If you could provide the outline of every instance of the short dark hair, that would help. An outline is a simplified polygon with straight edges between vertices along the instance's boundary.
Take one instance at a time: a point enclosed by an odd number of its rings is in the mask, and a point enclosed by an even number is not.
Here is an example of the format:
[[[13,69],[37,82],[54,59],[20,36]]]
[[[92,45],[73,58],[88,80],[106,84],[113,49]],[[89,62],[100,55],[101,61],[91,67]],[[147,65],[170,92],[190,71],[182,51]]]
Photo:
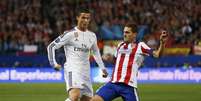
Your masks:
[[[82,13],[91,13],[91,10],[86,8],[77,8],[76,13],[77,11],[76,16],[78,16]]]
[[[128,23],[124,26],[127,27],[131,28],[132,33],[133,32],[137,32],[137,25],[134,23]]]

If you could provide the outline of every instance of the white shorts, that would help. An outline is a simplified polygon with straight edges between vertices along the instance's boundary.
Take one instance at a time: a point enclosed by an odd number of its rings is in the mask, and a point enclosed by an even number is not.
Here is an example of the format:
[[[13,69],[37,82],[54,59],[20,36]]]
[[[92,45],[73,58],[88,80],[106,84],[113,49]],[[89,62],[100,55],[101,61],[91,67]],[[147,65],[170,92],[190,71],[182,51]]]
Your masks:
[[[88,75],[84,75],[80,73],[74,71],[70,71],[64,68],[64,77],[66,84],[66,88],[67,92],[72,88],[80,88],[81,92],[80,98],[83,94],[84,95],[90,97],[94,96],[93,95],[93,90],[91,81],[89,76]]]

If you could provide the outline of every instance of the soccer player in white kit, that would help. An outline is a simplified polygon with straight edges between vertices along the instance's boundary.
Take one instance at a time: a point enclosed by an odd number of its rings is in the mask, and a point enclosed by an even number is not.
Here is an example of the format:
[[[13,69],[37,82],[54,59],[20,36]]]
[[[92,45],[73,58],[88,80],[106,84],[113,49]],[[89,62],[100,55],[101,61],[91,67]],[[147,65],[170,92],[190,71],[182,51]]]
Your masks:
[[[56,62],[55,55],[55,49],[57,49],[63,47],[65,52],[66,60],[65,64],[64,65],[64,73],[66,84],[66,88],[69,95],[69,97],[64,101],[89,101],[93,95],[92,82],[91,84],[90,75],[90,63],[89,59],[90,55],[90,51],[92,51],[95,59],[99,67],[102,69],[103,77],[105,77],[108,75],[100,54],[99,49],[97,45],[97,39],[95,33],[92,32],[88,30],[88,26],[90,21],[91,14],[89,10],[87,9],[80,9],[76,18],[77,20],[77,26],[71,30],[70,31],[66,31],[52,42],[48,46],[47,51],[48,49],[48,58],[51,65],[52,66],[57,70],[61,70],[61,65],[60,65]]]
[[[135,40],[137,34],[136,32],[137,26],[134,24],[126,24],[124,28],[124,41],[120,43],[118,45],[115,57],[116,57],[116,62],[115,67],[113,70],[113,74],[110,82],[109,82],[100,88],[92,99],[92,101],[111,101],[116,98],[118,97],[122,97],[124,101],[139,101],[137,91],[137,75],[138,69],[143,62],[145,56],[149,56],[151,55],[155,57],[159,57],[160,54],[164,47],[164,43],[167,38],[167,34],[164,30],[160,36],[160,45],[158,49],[157,50],[153,50],[147,46],[144,42],[140,42],[136,43]]]

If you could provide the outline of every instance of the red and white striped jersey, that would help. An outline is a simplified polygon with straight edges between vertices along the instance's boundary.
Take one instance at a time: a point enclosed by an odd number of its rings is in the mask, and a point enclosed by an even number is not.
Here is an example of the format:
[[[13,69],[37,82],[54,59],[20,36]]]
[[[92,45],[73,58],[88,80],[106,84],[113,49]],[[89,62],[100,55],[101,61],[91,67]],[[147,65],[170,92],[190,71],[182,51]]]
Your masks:
[[[152,54],[152,50],[143,42],[135,43],[130,43],[128,44],[123,42],[119,44],[117,50],[115,54],[116,60],[116,64],[114,69],[113,70],[112,78],[111,82],[115,83],[118,82],[124,83],[133,87],[137,88],[137,75],[138,69],[141,65],[144,59],[144,57]]]

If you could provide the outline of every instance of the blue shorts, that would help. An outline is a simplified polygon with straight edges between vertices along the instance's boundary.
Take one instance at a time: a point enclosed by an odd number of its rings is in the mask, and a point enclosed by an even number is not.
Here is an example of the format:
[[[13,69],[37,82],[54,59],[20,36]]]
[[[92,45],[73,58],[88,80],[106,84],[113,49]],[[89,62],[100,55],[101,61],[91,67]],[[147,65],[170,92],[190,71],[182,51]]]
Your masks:
[[[136,88],[130,86],[123,83],[112,83],[110,82],[106,84],[99,89],[97,90],[96,94],[103,98],[104,100],[105,101],[111,101],[116,98],[118,97],[122,97],[124,101],[139,101],[137,92]]]

